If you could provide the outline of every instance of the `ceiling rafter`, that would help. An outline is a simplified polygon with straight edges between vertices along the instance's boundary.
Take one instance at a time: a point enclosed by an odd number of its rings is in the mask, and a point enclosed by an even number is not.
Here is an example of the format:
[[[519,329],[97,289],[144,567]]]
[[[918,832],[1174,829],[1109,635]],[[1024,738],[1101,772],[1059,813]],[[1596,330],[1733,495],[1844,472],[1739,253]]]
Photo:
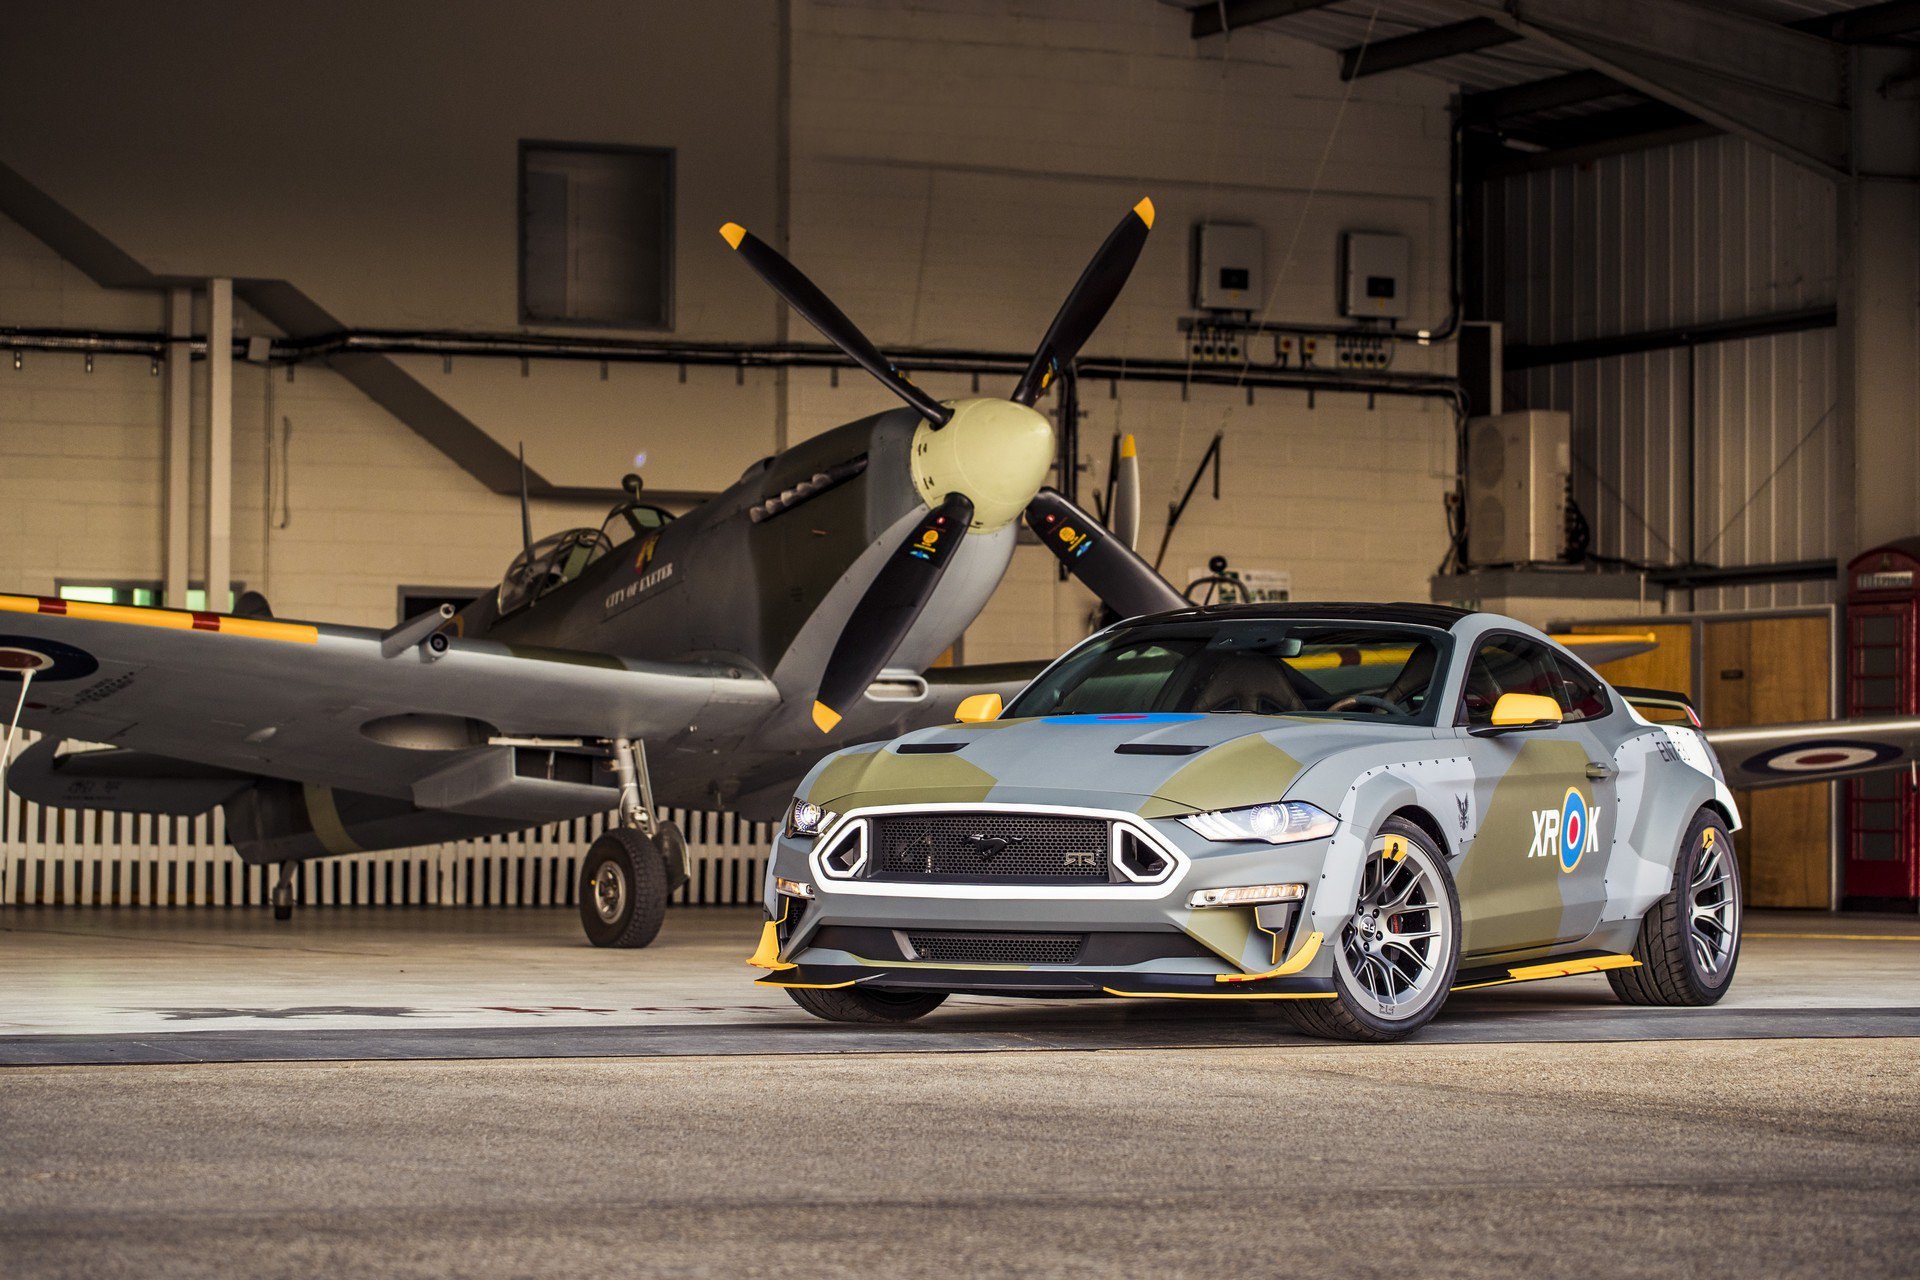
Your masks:
[[[1375,40],[1341,50],[1341,79],[1346,80],[1402,69],[1519,40],[1522,35],[1482,17]]]

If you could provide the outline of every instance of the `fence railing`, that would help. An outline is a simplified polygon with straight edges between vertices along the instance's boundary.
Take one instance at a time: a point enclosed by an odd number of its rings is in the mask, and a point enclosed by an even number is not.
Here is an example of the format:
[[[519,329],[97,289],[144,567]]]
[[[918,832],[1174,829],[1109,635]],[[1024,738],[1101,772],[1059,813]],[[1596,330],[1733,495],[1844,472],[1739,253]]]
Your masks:
[[[268,903],[277,868],[246,865],[226,844],[224,818],[219,809],[191,818],[43,807],[9,792],[0,796],[0,905],[117,906],[248,906]],[[502,835],[414,848],[310,860],[297,867],[296,900],[305,905],[574,906],[581,857],[612,820],[612,812]],[[687,838],[690,881],[673,898],[675,906],[742,905],[756,902],[773,834],[771,825],[720,812],[667,809]],[[15,757],[38,737],[23,731],[15,743]]]

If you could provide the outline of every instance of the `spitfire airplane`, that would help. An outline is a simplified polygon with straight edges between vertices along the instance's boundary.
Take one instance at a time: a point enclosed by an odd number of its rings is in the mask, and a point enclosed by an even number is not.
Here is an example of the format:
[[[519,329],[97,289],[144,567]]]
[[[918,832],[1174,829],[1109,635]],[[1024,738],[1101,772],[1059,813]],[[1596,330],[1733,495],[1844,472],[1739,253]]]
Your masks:
[[[579,881],[582,924],[596,946],[644,947],[659,931],[668,897],[686,877],[684,841],[659,806],[724,807],[761,819],[781,812],[800,777],[823,752],[951,719],[955,706],[974,693],[1013,695],[1044,663],[931,668],[977,616],[1008,567],[1021,521],[1112,614],[1123,618],[1186,606],[1188,601],[1130,548],[1138,517],[1137,470],[1113,504],[1121,538],[1045,483],[1057,451],[1052,424],[1033,407],[1109,312],[1143,247],[1155,214],[1144,198],[1119,221],[1070,291],[1009,397],[938,401],[908,380],[826,296],[777,251],[731,222],[720,235],[784,300],[905,405],[844,425],[754,464],[729,488],[678,518],[641,501],[637,483],[601,525],[530,539],[491,596],[382,631],[278,619],[252,594],[230,616],[0,594],[0,684],[18,684],[12,720],[46,736],[12,765],[6,785],[44,805],[186,816],[222,807],[229,841],[248,864],[279,864],[274,914],[291,915],[294,865],[306,859],[466,839],[615,810],[618,821],[587,850]],[[1774,759],[1774,781],[1807,781],[1861,750]],[[1596,663],[1650,646],[1600,637],[1565,637]],[[1913,756],[1912,735],[1866,753],[1878,768]],[[1789,726],[1788,747],[1824,726]]]
[[[292,865],[304,859],[462,839],[615,810],[620,819],[583,860],[580,911],[597,945],[643,946],[657,933],[668,897],[685,875],[684,842],[657,806],[726,806],[754,817],[771,814],[822,750],[942,720],[969,693],[1015,691],[1039,666],[929,668],[977,616],[1008,566],[1021,519],[1108,608],[1126,617],[1186,603],[1120,539],[1045,483],[1056,453],[1053,425],[1033,405],[1107,314],[1145,244],[1155,211],[1145,198],[1123,217],[1072,288],[1010,396],[940,402],[909,381],[827,297],[778,252],[732,222],[720,234],[765,283],[906,405],[834,429],[753,465],[729,488],[676,519],[640,500],[637,483],[600,528],[571,529],[528,544],[491,596],[383,631],[278,620],[253,596],[232,616],[0,595],[0,680],[19,684],[17,722],[47,735],[16,762],[8,784],[41,804],[181,815],[223,807],[230,842],[247,863],[280,863],[275,914],[292,913]],[[61,750],[63,740],[106,749]]]

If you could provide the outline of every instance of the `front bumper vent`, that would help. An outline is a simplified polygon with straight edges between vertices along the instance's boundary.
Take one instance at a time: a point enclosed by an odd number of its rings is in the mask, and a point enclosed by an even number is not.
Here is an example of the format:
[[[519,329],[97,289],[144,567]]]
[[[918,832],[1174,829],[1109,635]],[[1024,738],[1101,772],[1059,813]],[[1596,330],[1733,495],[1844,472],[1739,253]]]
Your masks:
[[[917,959],[928,962],[958,964],[1071,964],[1075,962],[1085,939],[1084,934],[967,931],[938,933],[908,932],[907,938]]]

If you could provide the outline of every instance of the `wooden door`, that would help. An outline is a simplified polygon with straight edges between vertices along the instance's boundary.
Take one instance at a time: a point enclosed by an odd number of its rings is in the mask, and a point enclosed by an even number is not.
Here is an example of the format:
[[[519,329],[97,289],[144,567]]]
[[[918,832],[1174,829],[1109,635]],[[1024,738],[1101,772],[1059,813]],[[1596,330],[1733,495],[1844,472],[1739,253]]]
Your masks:
[[[1681,692],[1693,697],[1693,623],[1681,622],[1610,624],[1604,622],[1574,625],[1571,630],[1582,633],[1645,632],[1655,636],[1656,646],[1648,652],[1598,666],[1597,670],[1612,684]]]
[[[1831,719],[1832,624],[1825,615],[1806,616],[1710,619],[1703,622],[1701,712],[1709,728]],[[1813,784],[1735,792],[1746,827],[1736,839],[1747,904],[1758,907],[1827,908],[1831,900],[1832,783]]]

